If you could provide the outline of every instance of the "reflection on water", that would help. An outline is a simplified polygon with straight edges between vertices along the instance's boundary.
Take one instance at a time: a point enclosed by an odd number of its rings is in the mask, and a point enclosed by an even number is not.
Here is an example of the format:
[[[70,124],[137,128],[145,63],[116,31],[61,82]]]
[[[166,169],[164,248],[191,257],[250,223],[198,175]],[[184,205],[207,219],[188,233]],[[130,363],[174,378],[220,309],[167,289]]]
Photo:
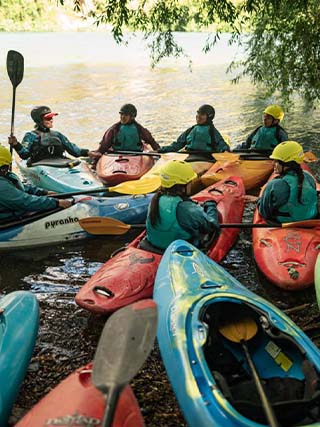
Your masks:
[[[139,37],[131,40],[127,48],[117,46],[108,35],[101,33],[36,33],[16,34],[0,33],[0,141],[5,144],[10,131],[12,88],[5,69],[6,52],[11,48],[19,51],[25,56],[25,70],[24,79],[17,89],[15,124],[15,133],[19,139],[33,126],[29,114],[33,105],[46,104],[61,114],[54,120],[54,128],[63,132],[72,141],[83,147],[95,148],[107,127],[117,121],[119,108],[124,102],[133,102],[138,108],[138,120],[152,132],[159,143],[171,143],[183,130],[195,123],[195,111],[201,104],[212,103],[216,110],[215,126],[224,134],[229,135],[232,145],[242,142],[249,132],[261,124],[261,114],[268,100],[260,99],[252,85],[246,79],[238,85],[230,85],[230,77],[225,74],[226,67],[237,51],[228,47],[226,36],[208,56],[200,52],[206,35],[192,34],[183,34],[179,37],[193,60],[192,72],[188,71],[187,60],[168,59],[155,70],[150,69],[146,46]],[[1,289],[7,292],[12,289],[30,288],[47,299],[53,293],[73,294],[108,257],[114,250],[133,237],[129,234],[119,239],[99,239],[78,244],[39,250],[1,258]],[[316,111],[304,113],[302,101],[297,101],[291,111],[287,113],[283,125],[288,131],[290,138],[302,142],[307,149],[320,156],[318,137],[320,130],[320,113]],[[256,291],[265,292],[258,283],[251,253],[251,237],[248,231],[222,264]],[[249,222],[253,212],[249,212]]]

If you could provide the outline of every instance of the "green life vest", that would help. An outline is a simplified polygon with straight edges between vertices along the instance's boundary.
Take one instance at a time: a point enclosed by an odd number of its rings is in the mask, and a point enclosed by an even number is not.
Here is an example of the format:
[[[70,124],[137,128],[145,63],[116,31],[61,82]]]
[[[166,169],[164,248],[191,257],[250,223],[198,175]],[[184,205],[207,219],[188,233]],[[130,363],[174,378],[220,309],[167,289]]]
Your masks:
[[[279,142],[276,135],[277,131],[277,127],[265,127],[261,126],[258,130],[253,137],[252,140],[251,148],[254,148],[260,150],[273,150],[273,148],[277,146]]]
[[[280,223],[299,221],[316,218],[318,211],[318,205],[317,194],[314,184],[313,186],[314,181],[312,176],[308,172],[304,171],[304,179],[302,187],[301,204],[298,200],[298,178],[296,174],[286,174],[282,179],[286,181],[290,188],[290,195],[287,203],[278,208],[279,213],[276,218]]]
[[[121,123],[119,131],[116,136],[113,146],[115,150],[124,151],[138,151],[136,152],[142,151],[142,147],[141,140],[137,127],[134,123],[130,123],[132,124],[122,125]]]
[[[210,126],[208,125],[195,125],[187,136],[186,138],[187,142],[186,148],[189,150],[203,151],[212,152],[212,142],[210,134]]]
[[[36,141],[31,145],[30,152],[31,162],[36,162],[44,159],[53,157],[55,158],[59,158],[63,157],[64,147],[62,142],[57,132],[53,131],[46,132],[34,131],[38,137]]]
[[[151,223],[148,216],[146,223],[147,234],[147,238],[150,243],[157,248],[166,249],[174,240],[179,239],[188,240],[192,237],[190,233],[183,229],[178,222],[176,213],[178,205],[182,200],[182,198],[178,196],[174,196],[162,195],[159,200],[159,214],[160,222],[159,220],[154,228]]]

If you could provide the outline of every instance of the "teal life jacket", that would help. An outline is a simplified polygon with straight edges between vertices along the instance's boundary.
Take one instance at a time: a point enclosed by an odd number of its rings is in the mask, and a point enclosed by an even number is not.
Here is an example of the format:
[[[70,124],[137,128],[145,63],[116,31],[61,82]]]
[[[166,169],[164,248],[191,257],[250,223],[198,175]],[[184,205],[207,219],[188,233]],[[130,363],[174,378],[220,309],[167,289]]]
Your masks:
[[[212,152],[214,144],[211,133],[211,125],[195,125],[188,134],[186,138],[187,142],[186,146],[187,150],[203,151]]]
[[[9,181],[18,189],[24,191],[24,188],[22,183],[20,179],[16,174],[12,172],[8,172],[8,174],[0,177],[1,179],[5,179]],[[1,201],[0,204],[0,220],[8,220],[14,218],[18,218],[19,216],[14,214],[16,213],[13,210],[9,208],[1,207]]]
[[[158,221],[155,228],[151,223],[148,216],[146,223],[147,235],[147,239],[154,247],[162,249],[166,249],[174,240],[179,239],[188,240],[192,237],[190,233],[183,229],[178,222],[176,213],[178,205],[182,200],[182,198],[178,196],[174,196],[162,195],[159,199],[159,215],[160,221]]]
[[[282,223],[306,220],[316,218],[318,213],[318,204],[316,188],[313,184],[314,182],[313,177],[307,172],[303,170],[304,178],[302,187],[301,202],[300,204],[298,200],[298,178],[296,174],[287,173],[284,177],[280,178],[286,181],[290,188],[290,195],[287,203],[279,207],[277,216],[276,217],[277,221]]]
[[[30,150],[30,159],[31,163],[37,162],[44,159],[51,158],[59,158],[63,157],[64,149],[63,143],[59,137],[58,132],[49,130],[49,132],[33,131],[37,136],[37,140],[31,145]]]
[[[277,146],[280,141],[279,136],[279,132],[281,128],[280,126],[267,127],[261,126],[256,131],[252,138],[251,148],[254,148],[258,150],[273,150]]]
[[[119,131],[116,135],[115,140],[113,144],[113,149],[120,151],[142,151],[142,144],[140,134],[137,127],[134,122],[126,125],[120,124]]]

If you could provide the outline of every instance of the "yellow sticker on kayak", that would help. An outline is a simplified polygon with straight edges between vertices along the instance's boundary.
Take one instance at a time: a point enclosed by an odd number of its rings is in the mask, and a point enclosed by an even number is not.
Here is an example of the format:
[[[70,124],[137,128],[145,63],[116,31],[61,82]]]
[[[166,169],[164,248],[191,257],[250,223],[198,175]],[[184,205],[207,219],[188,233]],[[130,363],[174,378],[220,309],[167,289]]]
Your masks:
[[[282,369],[287,372],[291,367],[293,363],[281,350],[274,342],[270,341],[269,341],[265,347],[265,349],[267,352]]]
[[[287,372],[291,367],[293,363],[292,362],[283,352],[280,352],[278,356],[275,359],[276,363],[278,363],[278,364],[283,370]]]

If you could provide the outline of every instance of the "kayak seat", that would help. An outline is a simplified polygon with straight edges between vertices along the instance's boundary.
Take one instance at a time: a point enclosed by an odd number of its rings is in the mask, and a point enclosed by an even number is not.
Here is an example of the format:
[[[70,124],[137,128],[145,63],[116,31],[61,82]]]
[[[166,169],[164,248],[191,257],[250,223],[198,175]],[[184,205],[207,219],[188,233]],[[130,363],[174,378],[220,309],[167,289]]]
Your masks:
[[[303,361],[303,368],[305,375],[305,381],[294,378],[275,377],[266,379],[262,379],[263,386],[269,400],[274,410],[276,418],[282,426],[294,425],[302,421],[303,424],[320,420],[320,410],[319,405],[320,401],[319,378],[313,365],[308,361]],[[247,418],[256,422],[264,424],[267,423],[255,383],[251,378],[240,381],[232,385],[228,384],[227,378],[230,374],[230,368],[223,376],[220,362],[219,371],[213,370],[212,374],[218,386],[225,397],[237,411]],[[222,358],[231,356],[221,353]],[[226,363],[230,363],[229,359]]]
[[[275,377],[262,380],[265,391],[273,408],[277,419],[281,425],[285,426],[292,425],[296,425],[307,418],[314,409],[318,412],[316,416],[319,421],[320,390],[316,391],[312,397],[308,399],[304,398],[304,394],[305,386],[304,382],[293,378],[279,378]],[[230,404],[240,413],[246,417],[258,423],[266,424],[267,422],[259,396],[257,392],[256,386],[253,380],[249,380],[233,386],[229,388],[229,396],[231,395]]]
[[[47,159],[43,159],[37,162],[30,163],[28,159],[27,165],[28,167],[39,166],[47,166],[60,168],[67,167],[72,168],[80,164],[80,160],[76,159],[75,160],[67,158],[49,158]]]
[[[210,152],[207,153],[205,152],[201,153],[190,153],[186,159],[184,160],[187,162],[206,162],[215,163],[216,161]]]
[[[151,252],[158,254],[163,255],[164,252],[165,251],[159,248],[154,247],[146,238],[143,238],[140,242],[138,246],[138,248],[146,251]]]

